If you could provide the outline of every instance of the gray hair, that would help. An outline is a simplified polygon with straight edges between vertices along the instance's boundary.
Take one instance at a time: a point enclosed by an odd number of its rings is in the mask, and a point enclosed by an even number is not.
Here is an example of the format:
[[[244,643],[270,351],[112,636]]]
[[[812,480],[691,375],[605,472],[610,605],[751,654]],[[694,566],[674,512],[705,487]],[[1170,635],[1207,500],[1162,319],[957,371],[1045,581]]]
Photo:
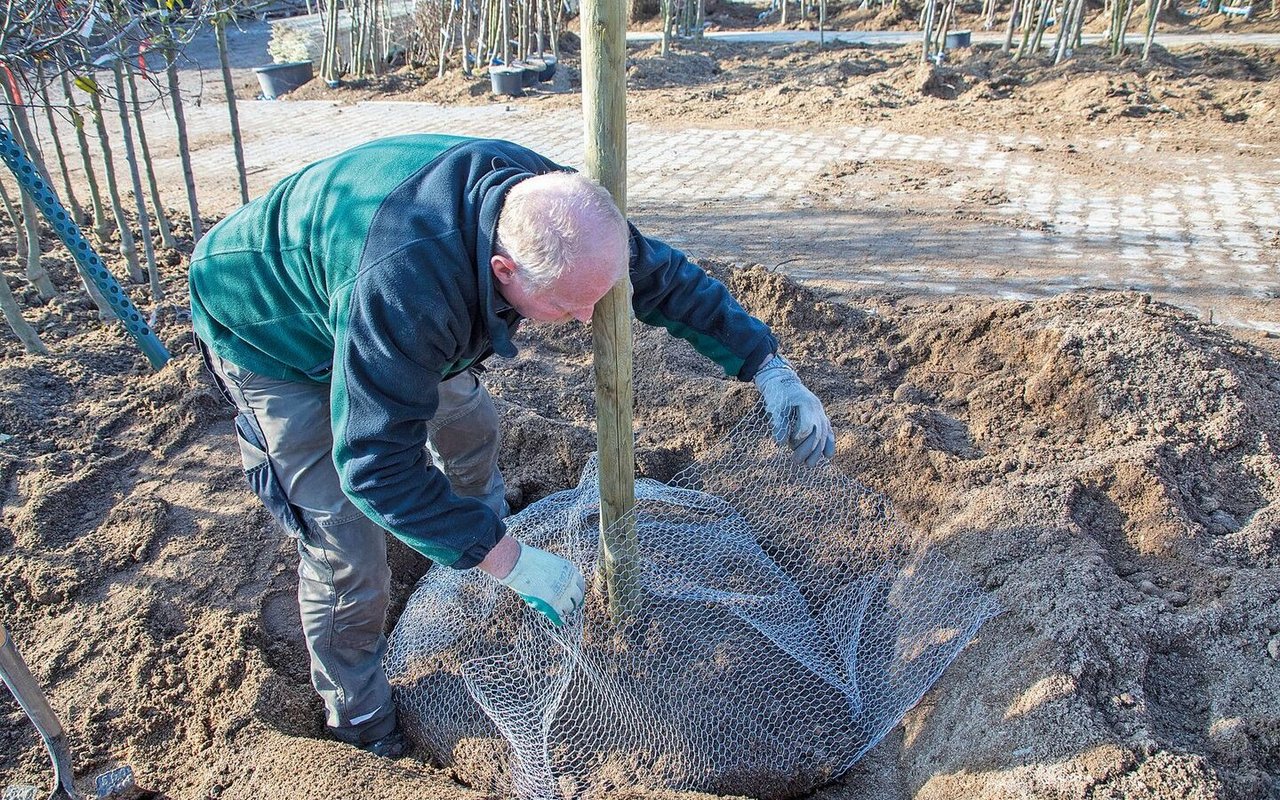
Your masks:
[[[626,271],[629,258],[629,238],[626,222],[609,193],[597,183],[581,173],[555,172],[527,178],[508,190],[498,222],[495,251],[512,259],[521,267],[520,273],[530,288],[546,288],[568,270],[589,264],[611,269],[616,281]]]

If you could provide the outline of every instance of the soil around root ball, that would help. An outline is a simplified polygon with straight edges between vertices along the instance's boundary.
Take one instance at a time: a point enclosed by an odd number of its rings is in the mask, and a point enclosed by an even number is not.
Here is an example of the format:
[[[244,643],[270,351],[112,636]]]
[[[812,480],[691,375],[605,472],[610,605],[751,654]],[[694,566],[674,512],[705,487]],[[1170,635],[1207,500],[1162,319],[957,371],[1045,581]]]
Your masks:
[[[808,385],[824,400],[838,434],[835,466],[889,496],[901,518],[991,591],[1008,612],[989,623],[896,732],[821,797],[897,796],[999,798],[1013,781],[1029,798],[1056,798],[1065,784],[1099,795],[1165,797],[1265,797],[1280,773],[1280,458],[1280,360],[1257,346],[1137,292],[1077,292],[1042,301],[900,300],[870,294],[839,302],[764,269],[709,263],[750,311],[768,322]],[[478,796],[444,771],[415,758],[390,763],[325,738],[297,620],[294,548],[244,486],[228,408],[207,379],[181,313],[161,313],[155,329],[175,358],[155,373],[116,325],[100,325],[64,256],[49,246],[59,300],[27,309],[54,357],[27,356],[6,331],[0,340],[0,475],[0,615],[67,728],[80,776],[130,762],[144,787],[176,797],[277,798],[345,796],[357,775],[363,793],[386,798]],[[492,361],[485,378],[501,409],[508,445],[501,455],[515,509],[575,483],[594,446],[591,356],[587,329],[528,327],[516,359]],[[663,331],[636,328],[637,458],[642,476],[667,477],[718,441],[756,400],[753,386],[717,375],[712,364]],[[0,697],[0,783],[44,784],[48,762],[35,735],[8,694]],[[427,565],[392,541],[394,608],[401,604]],[[182,297],[185,259],[163,266],[166,291]]]

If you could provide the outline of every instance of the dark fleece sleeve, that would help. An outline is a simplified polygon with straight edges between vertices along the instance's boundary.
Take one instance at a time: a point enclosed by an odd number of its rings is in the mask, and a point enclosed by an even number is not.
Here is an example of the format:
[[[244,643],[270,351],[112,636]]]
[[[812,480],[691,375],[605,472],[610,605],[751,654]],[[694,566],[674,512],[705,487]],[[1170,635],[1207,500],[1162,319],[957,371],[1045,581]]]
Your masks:
[[[478,564],[504,533],[503,522],[479,500],[455,496],[446,477],[435,468],[426,450],[427,422],[437,412],[439,381],[449,370],[459,342],[467,342],[472,315],[465,309],[447,308],[451,293],[417,285],[400,285],[424,278],[422,271],[401,269],[392,262],[365,270],[352,285],[344,336],[337,344],[332,390],[334,460],[343,488],[356,506],[376,523],[430,559],[462,570]]]
[[[727,375],[744,381],[752,379],[759,368],[777,349],[777,342],[766,325],[746,312],[723,285],[687,259],[683,253],[658,240],[644,236],[631,225],[631,256],[630,273],[633,286],[633,306],[637,319],[647,324],[666,328],[672,334],[688,341],[701,353],[719,365]]]

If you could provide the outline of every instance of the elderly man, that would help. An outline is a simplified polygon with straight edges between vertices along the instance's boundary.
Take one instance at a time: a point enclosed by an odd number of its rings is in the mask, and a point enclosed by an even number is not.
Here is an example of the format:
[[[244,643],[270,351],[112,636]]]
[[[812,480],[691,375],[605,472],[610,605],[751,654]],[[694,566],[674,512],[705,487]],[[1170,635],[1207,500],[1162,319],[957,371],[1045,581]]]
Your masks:
[[[521,319],[550,323],[589,321],[595,304],[629,269],[636,317],[682,337],[737,379],[757,382],[781,442],[789,443],[797,459],[813,464],[833,454],[834,438],[823,407],[780,356],[767,326],[746,314],[724,289],[677,251],[630,228],[604,189],[523,147],[502,141],[415,134],[376,141],[311,165],[223,220],[197,246],[190,269],[193,322],[202,353],[238,414],[234,423],[250,486],[297,544],[300,606],[315,688],[325,703],[327,727],[335,738],[392,758],[405,752],[382,663],[390,579],[385,531],[448,568],[483,570],[558,624],[583,601],[583,577],[571,562],[505,536],[506,494],[497,463],[499,419],[476,370],[490,355],[515,356],[514,335]]]

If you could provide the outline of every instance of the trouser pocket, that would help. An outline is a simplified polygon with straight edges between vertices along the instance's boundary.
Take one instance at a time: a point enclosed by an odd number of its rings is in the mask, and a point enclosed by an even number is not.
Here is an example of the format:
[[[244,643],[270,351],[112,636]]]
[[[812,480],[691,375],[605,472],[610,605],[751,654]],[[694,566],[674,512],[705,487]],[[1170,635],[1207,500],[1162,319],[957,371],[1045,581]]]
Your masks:
[[[245,412],[239,412],[234,420],[246,477],[251,488],[288,535],[298,539],[305,535],[305,525],[299,512],[289,501],[276,475],[266,451],[265,439],[253,418]]]

